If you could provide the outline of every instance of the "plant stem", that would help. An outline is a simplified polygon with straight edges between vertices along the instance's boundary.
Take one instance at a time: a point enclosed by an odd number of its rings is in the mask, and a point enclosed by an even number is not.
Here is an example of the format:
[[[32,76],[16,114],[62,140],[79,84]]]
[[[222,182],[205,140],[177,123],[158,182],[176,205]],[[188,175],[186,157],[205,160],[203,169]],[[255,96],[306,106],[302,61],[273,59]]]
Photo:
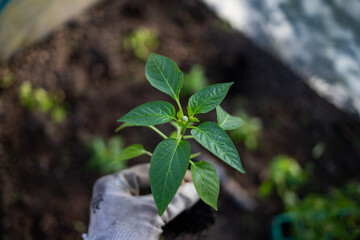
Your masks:
[[[188,127],[183,127],[182,130],[181,135],[181,139],[183,137],[187,128]]]
[[[165,139],[168,138],[167,136],[154,126],[150,125],[151,126],[147,126],[153,130]]]
[[[148,156],[152,157],[152,153],[147,151],[145,151],[145,154],[150,155]]]
[[[182,137],[185,139],[191,139],[195,138],[191,135],[187,135]]]
[[[181,127],[179,127],[177,122],[173,121],[170,122],[170,123],[175,129],[179,129]]]
[[[196,164],[191,160],[189,160],[190,164],[192,165]]]
[[[179,99],[176,99],[176,101],[182,116],[184,115],[181,104],[180,103]]]
[[[181,129],[180,126],[177,130],[177,139],[181,138]]]
[[[191,159],[195,158],[201,154],[201,152],[198,152],[190,155],[190,159]]]

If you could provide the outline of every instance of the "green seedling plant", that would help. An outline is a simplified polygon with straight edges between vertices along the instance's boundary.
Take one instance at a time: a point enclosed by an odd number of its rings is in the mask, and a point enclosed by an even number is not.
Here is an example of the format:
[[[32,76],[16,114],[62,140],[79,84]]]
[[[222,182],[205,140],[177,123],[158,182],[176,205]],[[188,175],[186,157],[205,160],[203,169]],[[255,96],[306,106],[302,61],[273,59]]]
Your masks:
[[[87,169],[94,171],[98,171],[104,174],[109,174],[123,169],[127,166],[125,161],[116,161],[119,156],[123,151],[124,145],[124,141],[121,137],[117,136],[113,137],[106,141],[101,137],[97,136],[87,146],[89,154],[89,158],[87,164]]]
[[[236,129],[232,130],[230,133],[231,138],[236,142],[240,142],[244,143],[247,149],[251,151],[254,151],[258,149],[259,143],[258,137],[262,129],[262,122],[260,118],[254,117],[249,116],[244,110],[242,110],[238,113],[234,115],[239,116],[243,121],[242,126],[243,127]]]
[[[360,186],[358,182],[350,182],[343,188],[330,189],[332,190],[326,195],[323,194],[311,193],[298,200],[296,204],[289,205],[287,202],[283,202],[287,211],[277,216],[273,219],[272,230],[273,239],[295,239],[299,240],[316,239],[326,239],[333,240],[337,239],[352,240],[359,239],[360,235]],[[284,237],[283,224],[287,224],[290,231],[291,236]]]
[[[296,239],[302,240],[309,239],[335,239],[354,240],[360,238],[360,184],[356,182],[349,182],[345,187],[333,189],[326,195],[314,194],[309,194],[295,206],[291,208],[288,212],[293,219],[295,228]]]
[[[181,90],[181,95],[184,96],[189,96],[198,91],[204,88],[208,85],[208,81],[205,74],[205,70],[203,66],[199,65],[194,65],[184,76],[184,84],[182,89]]]
[[[141,28],[137,29],[125,36],[124,41],[124,45],[125,49],[132,50],[136,57],[142,60],[146,60],[147,56],[153,51],[156,50],[159,44],[158,35],[156,31],[152,29],[148,28]]]
[[[162,215],[176,193],[182,182],[189,165],[191,165],[191,172],[196,191],[201,199],[207,204],[217,210],[217,201],[220,187],[217,173],[214,167],[207,161],[195,162],[191,160],[201,153],[191,153],[191,147],[188,140],[193,139],[220,159],[242,173],[244,172],[239,155],[233,143],[225,131],[240,127],[241,119],[230,115],[219,106],[225,97],[233,82],[211,85],[197,92],[190,97],[185,112],[181,104],[179,95],[183,85],[183,73],[173,61],[167,57],[151,53],[146,63],[145,72],[146,78],[153,87],[169,95],[177,104],[178,112],[170,102],[160,101],[148,102],[133,109],[117,121],[122,123],[117,131],[125,127],[134,126],[141,126],[148,127],[164,138],[157,146],[152,153],[147,151],[139,144],[129,146],[119,157],[119,161],[145,154],[151,155],[150,168],[150,186],[159,215]],[[197,116],[208,112],[216,108],[218,123],[207,121],[201,123]],[[169,123],[177,130],[169,137],[154,126]]]
[[[39,111],[43,113],[51,115],[54,122],[59,123],[65,120],[67,113],[67,111],[64,103],[65,95],[63,91],[59,90],[52,92],[50,92],[42,88],[33,88],[31,82],[25,80],[21,85],[19,90],[19,94],[20,102],[26,109]]]
[[[306,183],[307,179],[307,172],[302,169],[302,168],[295,159],[289,156],[285,155],[278,155],[273,157],[269,167],[269,175],[267,179],[261,183],[259,190],[260,197],[267,197],[275,190],[277,194],[281,199],[284,204],[287,208],[294,206],[298,203],[299,199],[296,193],[296,189],[297,190]]]
[[[300,240],[313,239],[343,239],[352,240],[359,239],[360,235],[360,183],[350,181],[344,188],[333,188],[327,194],[307,193],[306,195],[299,193],[301,189],[306,184],[315,183],[309,179],[311,172],[302,168],[295,159],[285,155],[278,155],[273,158],[269,168],[269,177],[260,185],[260,196],[265,197],[269,196],[274,191],[279,196],[286,211],[278,215],[273,219],[272,228],[273,239],[296,239]],[[288,224],[287,230],[291,230],[291,236],[284,237],[283,225]]]

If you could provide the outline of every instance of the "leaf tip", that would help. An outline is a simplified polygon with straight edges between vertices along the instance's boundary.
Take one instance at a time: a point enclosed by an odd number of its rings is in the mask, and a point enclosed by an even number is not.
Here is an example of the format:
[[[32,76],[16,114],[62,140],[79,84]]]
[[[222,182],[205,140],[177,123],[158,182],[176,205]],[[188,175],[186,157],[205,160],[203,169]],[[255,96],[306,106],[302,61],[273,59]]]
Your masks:
[[[161,209],[163,208],[156,207],[158,208],[158,212],[159,216],[162,216],[164,213],[166,209],[167,208]]]

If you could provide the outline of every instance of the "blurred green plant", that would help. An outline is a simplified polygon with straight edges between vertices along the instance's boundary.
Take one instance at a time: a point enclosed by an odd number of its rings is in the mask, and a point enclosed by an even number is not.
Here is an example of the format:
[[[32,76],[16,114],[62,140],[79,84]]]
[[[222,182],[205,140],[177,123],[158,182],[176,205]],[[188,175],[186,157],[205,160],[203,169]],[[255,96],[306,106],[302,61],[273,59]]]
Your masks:
[[[301,199],[296,192],[307,182],[309,173],[302,169],[295,159],[284,155],[278,155],[271,160],[268,177],[261,185],[259,189],[259,193],[262,198],[268,196],[275,190],[280,198],[285,208],[286,212],[275,217],[272,224],[272,238],[277,240],[284,239],[296,239],[300,240],[311,239],[359,239],[360,235],[360,184],[353,182],[348,183],[344,189],[334,189],[327,195],[314,194],[312,193],[307,195]],[[283,226],[286,224],[290,225],[290,234],[291,237],[285,237]]]
[[[310,239],[329,239],[354,240],[360,238],[360,184],[354,182],[350,182],[342,189],[333,189],[328,195],[311,194],[306,197],[296,205],[292,207],[289,211],[292,215],[295,223],[295,228],[297,239],[301,240]]]
[[[262,129],[262,122],[260,118],[254,117],[249,116],[243,109],[236,114],[235,115],[241,118],[243,121],[241,128],[236,129],[230,132],[230,135],[234,142],[241,142],[245,144],[246,148],[252,151],[254,151],[258,149],[259,141],[258,143],[258,138],[260,133]]]
[[[184,96],[188,96],[194,94],[194,93],[199,91],[204,88],[208,85],[208,81],[205,74],[205,70],[203,66],[199,65],[194,65],[189,71],[189,72],[184,75],[184,82],[183,87],[181,93]]]
[[[290,207],[295,206],[298,201],[298,198],[295,192],[299,187],[303,186],[307,179],[307,174],[301,167],[296,160],[288,156],[284,155],[276,155],[271,161],[269,167],[268,178],[260,184],[259,193],[261,197],[267,197],[275,190],[278,195],[286,207]]]
[[[107,174],[115,172],[123,169],[126,167],[126,163],[123,161],[118,161],[115,163],[113,163],[121,152],[124,146],[124,142],[122,138],[118,136],[113,137],[106,142],[103,138],[98,136],[94,138],[88,146],[88,150],[90,154],[87,165],[88,169],[101,172],[103,174]]]
[[[320,158],[324,153],[325,149],[325,144],[323,142],[319,142],[313,147],[312,152],[312,156],[316,159]]]
[[[138,58],[142,60],[146,60],[150,53],[151,52],[157,49],[158,45],[159,45],[158,34],[155,30],[148,28],[139,28],[128,34],[124,39],[124,48],[128,50],[132,50],[136,56]]]
[[[37,110],[43,113],[51,114],[53,121],[59,123],[63,121],[66,117],[67,113],[66,109],[64,105],[65,93],[61,90],[57,90],[54,92],[49,92],[42,88],[33,88],[31,82],[26,81],[21,84],[19,91],[20,102],[26,109],[33,110]]]
[[[81,221],[74,221],[73,223],[73,227],[77,232],[82,233],[86,232],[86,230],[87,228],[85,223]]]

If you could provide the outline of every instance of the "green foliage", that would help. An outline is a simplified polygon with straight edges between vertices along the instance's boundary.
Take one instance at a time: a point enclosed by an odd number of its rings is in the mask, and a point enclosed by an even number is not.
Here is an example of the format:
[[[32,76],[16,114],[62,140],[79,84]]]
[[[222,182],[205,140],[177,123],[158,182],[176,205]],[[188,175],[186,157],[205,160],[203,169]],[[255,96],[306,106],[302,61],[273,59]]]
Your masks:
[[[327,195],[311,194],[306,197],[288,211],[292,214],[295,226],[297,239],[301,240],[310,239],[330,239],[353,240],[360,238],[360,185],[354,182],[349,184],[343,189],[334,189]]]
[[[151,190],[153,194],[155,203],[159,211],[159,215],[162,215],[168,205],[171,201],[180,185],[185,175],[189,163],[191,152],[190,144],[186,140],[168,138],[161,141],[155,149],[151,160],[150,171],[150,180]]]
[[[21,104],[27,109],[32,110],[36,110],[46,114],[50,114],[55,122],[59,123],[63,121],[66,117],[67,113],[64,102],[65,96],[64,92],[60,90],[53,92],[49,92],[42,88],[33,88],[29,81],[26,81],[21,84],[19,91],[19,96]]]
[[[273,158],[269,168],[269,178],[261,184],[260,191],[260,195],[268,196],[274,189],[281,199],[287,212],[278,216],[274,220],[274,222],[286,218],[286,222],[291,224],[293,231],[293,239],[303,240],[312,239],[352,239],[359,239],[360,235],[360,184],[353,182],[349,183],[344,189],[333,189],[328,195],[315,194],[313,193],[306,195],[301,199],[297,193],[298,189],[306,183],[307,179],[307,174],[294,159],[284,155],[280,155]],[[273,223],[273,236],[276,235],[277,239],[283,239],[281,236],[282,232],[277,223]]]
[[[104,174],[109,174],[123,169],[127,166],[124,161],[115,161],[118,157],[122,150],[124,146],[124,142],[122,138],[117,136],[109,139],[106,143],[102,137],[97,137],[88,145],[88,149],[90,156],[88,160],[87,167],[91,170],[100,172]],[[125,160],[124,158],[120,160]]]
[[[285,155],[278,155],[273,158],[270,164],[269,168],[268,179],[264,181],[261,185],[259,190],[262,197],[266,197],[275,189],[277,193],[285,204],[285,206],[289,207],[293,206],[297,203],[298,199],[294,191],[296,190],[306,182],[307,178],[307,174],[300,166],[295,159]]]
[[[313,147],[312,151],[312,155],[315,159],[320,158],[323,154],[325,150],[325,144],[323,142],[319,142]]]
[[[208,85],[208,80],[206,79],[205,72],[204,68],[200,65],[196,65],[191,68],[189,72],[185,74],[184,79],[184,83],[181,94],[184,96],[192,95],[194,93],[204,88]]]
[[[146,64],[145,73],[146,77],[152,86],[161,91],[167,94],[171,97],[176,101],[179,101],[179,94],[181,89],[183,85],[183,74],[176,64],[170,59],[166,57],[152,53],[151,53]]]
[[[220,126],[215,123],[211,122],[205,122],[191,130],[191,134],[197,142],[198,142],[204,147],[215,155],[222,160],[234,168],[243,173],[245,173],[243,169],[241,164],[239,155],[234,145],[229,137],[226,133]]]
[[[216,107],[217,117],[217,121],[219,126],[224,130],[233,130],[238,128],[242,125],[243,121],[242,119],[238,117],[232,116],[222,109],[220,105]]]
[[[199,161],[201,162],[191,163],[191,172],[194,183],[196,190],[203,201],[217,210],[217,203],[220,187],[219,178],[217,174],[216,169],[209,163],[205,161]]]
[[[115,132],[118,132],[124,128],[129,127],[136,126],[136,125],[128,123],[124,122],[126,123],[121,124],[120,126],[116,128]]]
[[[148,153],[141,144],[134,144],[127,147],[123,150],[120,153],[115,159],[114,161],[116,164],[116,162],[128,160],[139,156]]]
[[[222,102],[226,95],[230,87],[233,83],[234,82],[229,82],[231,83],[215,84],[207,87],[197,92],[189,98],[188,109],[189,116],[193,117],[196,114],[202,113],[206,113],[214,109]]]
[[[51,114],[53,120],[58,123],[62,122],[66,118],[67,112],[66,108],[64,108],[66,107],[62,105],[60,106],[56,106],[52,109]]]
[[[259,144],[258,140],[258,136],[260,133],[262,129],[262,123],[260,119],[255,117],[250,117],[245,111],[241,111],[235,116],[239,116],[243,121],[241,126],[242,127],[231,131],[230,134],[231,138],[236,142],[240,142],[244,143],[247,148],[248,149],[252,151],[257,150]]]
[[[140,126],[157,125],[169,122],[175,118],[175,109],[170,103],[162,101],[155,101],[153,102],[146,103],[137,107],[118,120],[118,122],[123,122]]]
[[[244,173],[238,152],[227,134],[218,124],[211,122],[205,122],[195,127],[199,120],[194,115],[208,112],[218,107],[226,95],[232,83],[214,84],[199,91],[189,98],[187,109],[187,116],[185,115],[180,102],[179,95],[183,85],[183,74],[174,62],[167,57],[151,53],[146,64],[145,71],[146,78],[152,86],[165,93],[176,101],[178,109],[176,114],[173,106],[169,103],[158,101],[144,104],[134,109],[118,120],[123,123],[116,131],[129,126],[147,126],[164,138],[157,146],[152,154],[137,145],[136,152],[151,155],[150,170],[150,183],[155,203],[161,216],[176,193],[190,164],[195,187],[201,199],[206,203],[216,209],[219,192],[219,180],[215,169],[210,163],[204,162],[195,163],[191,159],[197,157],[200,153],[191,154],[191,146],[186,139],[193,138],[215,155],[234,168]],[[241,122],[240,118],[233,117],[220,108],[217,112],[220,125],[226,129],[233,129],[239,126]],[[168,122],[177,129],[168,137],[153,125],[162,124]],[[191,136],[185,133],[191,128]],[[132,155],[128,154],[127,157],[135,157],[136,154]]]
[[[124,40],[124,47],[129,50],[132,50],[138,59],[145,60],[152,51],[156,50],[159,44],[158,36],[157,32],[151,29],[147,28],[140,28],[136,30],[127,35]]]

